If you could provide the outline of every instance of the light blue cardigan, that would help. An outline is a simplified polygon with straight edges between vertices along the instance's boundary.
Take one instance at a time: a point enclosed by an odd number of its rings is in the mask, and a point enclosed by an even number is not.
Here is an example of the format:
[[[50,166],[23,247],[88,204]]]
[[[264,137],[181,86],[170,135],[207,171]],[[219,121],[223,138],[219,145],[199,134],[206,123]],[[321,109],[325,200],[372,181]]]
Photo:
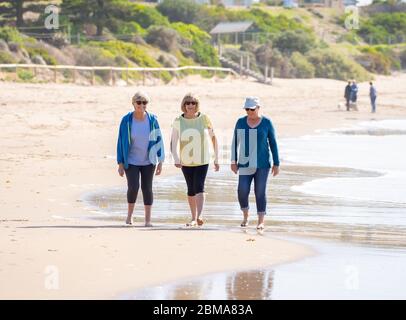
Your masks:
[[[129,112],[128,114],[123,117],[119,128],[119,132],[117,146],[117,164],[123,163],[125,169],[128,169],[128,156],[131,145],[131,129],[133,118],[133,112]],[[152,164],[156,164],[159,162],[163,162],[165,157],[163,140],[161,131],[156,116],[152,114],[147,112],[148,117],[150,126],[150,139],[148,147],[148,151],[150,160]]]

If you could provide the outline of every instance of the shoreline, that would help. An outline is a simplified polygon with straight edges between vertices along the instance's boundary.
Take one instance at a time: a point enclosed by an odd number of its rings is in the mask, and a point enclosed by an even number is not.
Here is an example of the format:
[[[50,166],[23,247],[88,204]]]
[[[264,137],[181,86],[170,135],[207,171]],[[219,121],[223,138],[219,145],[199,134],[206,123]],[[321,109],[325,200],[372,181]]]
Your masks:
[[[117,223],[73,220],[87,213],[80,196],[99,187],[107,188],[125,184],[124,179],[117,176],[115,162],[107,156],[115,149],[117,122],[128,109],[128,102],[135,88],[84,87],[65,85],[44,85],[0,83],[2,90],[0,105],[4,112],[0,122],[5,129],[0,137],[2,141],[0,178],[4,196],[1,200],[0,239],[5,245],[0,251],[0,266],[1,298],[16,299],[73,299],[115,298],[121,292],[151,285],[157,281],[166,282],[182,277],[238,269],[258,268],[294,260],[315,254],[310,248],[285,241],[256,237],[252,242],[246,235],[220,231],[193,232],[178,230],[132,229]],[[179,96],[188,90],[197,91],[208,104],[207,109],[216,128],[231,129],[240,113],[241,97],[235,97],[235,90],[244,84],[248,96],[265,88],[270,90],[263,99],[273,107],[264,114],[271,114],[281,136],[298,136],[336,124],[339,114],[330,97],[335,88],[328,89],[329,96],[324,95],[318,105],[312,99],[287,113],[292,92],[300,84],[296,95],[307,97],[320,85],[319,80],[281,80],[274,88],[240,80],[229,83],[199,83],[186,85],[147,87],[142,89],[153,94],[153,101],[163,101],[162,105],[154,105],[153,111],[159,114],[160,121],[167,127],[177,113]],[[375,118],[386,119],[399,115],[406,116],[406,107],[389,106]],[[340,119],[346,123],[371,118],[363,112],[352,113],[350,119]],[[164,167],[164,176],[175,171],[168,166]],[[342,82],[326,81],[334,87]],[[220,242],[222,252],[214,252]],[[219,104],[224,98],[228,105]],[[401,80],[388,78],[388,82]],[[177,86],[182,93],[174,92]],[[59,289],[55,289],[57,279]],[[319,121],[307,121],[312,118]]]

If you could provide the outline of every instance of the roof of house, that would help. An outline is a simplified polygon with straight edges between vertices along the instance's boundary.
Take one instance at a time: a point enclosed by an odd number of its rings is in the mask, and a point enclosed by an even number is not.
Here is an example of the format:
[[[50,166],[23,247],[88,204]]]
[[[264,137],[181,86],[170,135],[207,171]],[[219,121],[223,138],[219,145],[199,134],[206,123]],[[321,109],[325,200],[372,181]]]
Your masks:
[[[246,31],[252,26],[253,22],[251,21],[243,21],[239,22],[222,22],[216,25],[210,32],[210,34],[214,34],[233,33],[244,32]]]

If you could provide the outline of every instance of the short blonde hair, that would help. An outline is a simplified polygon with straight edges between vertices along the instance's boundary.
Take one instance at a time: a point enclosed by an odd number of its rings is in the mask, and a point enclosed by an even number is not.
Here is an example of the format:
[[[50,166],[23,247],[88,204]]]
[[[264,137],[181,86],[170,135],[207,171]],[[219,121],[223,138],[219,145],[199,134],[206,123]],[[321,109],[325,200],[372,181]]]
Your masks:
[[[148,102],[148,103],[150,102],[150,98],[149,97],[145,92],[139,91],[137,92],[136,92],[132,98],[132,103],[135,103],[136,101],[140,101],[144,100]]]
[[[192,100],[192,101],[196,101],[196,112],[199,112],[200,108],[200,100],[198,96],[192,93],[187,93],[184,97],[181,104],[181,108],[182,112],[186,112],[185,102]]]

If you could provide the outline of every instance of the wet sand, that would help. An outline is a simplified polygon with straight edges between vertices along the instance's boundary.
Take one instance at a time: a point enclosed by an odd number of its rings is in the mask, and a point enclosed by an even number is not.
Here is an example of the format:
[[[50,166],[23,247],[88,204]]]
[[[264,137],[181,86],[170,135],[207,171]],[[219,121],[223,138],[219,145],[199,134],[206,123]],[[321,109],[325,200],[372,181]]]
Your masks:
[[[297,299],[304,300],[314,299],[321,300],[339,299],[352,300],[366,299],[393,300],[404,300],[406,296],[404,285],[406,281],[404,270],[406,263],[406,250],[403,248],[385,249],[355,245],[348,246],[342,243],[284,237],[284,238],[307,244],[316,249],[320,254],[314,257],[303,259],[299,261],[269,268],[210,274],[203,277],[184,279],[174,282],[146,288],[136,291],[123,293],[119,298],[124,299],[139,299],[143,300],[170,299],[186,300],[191,299],[261,300]]]

